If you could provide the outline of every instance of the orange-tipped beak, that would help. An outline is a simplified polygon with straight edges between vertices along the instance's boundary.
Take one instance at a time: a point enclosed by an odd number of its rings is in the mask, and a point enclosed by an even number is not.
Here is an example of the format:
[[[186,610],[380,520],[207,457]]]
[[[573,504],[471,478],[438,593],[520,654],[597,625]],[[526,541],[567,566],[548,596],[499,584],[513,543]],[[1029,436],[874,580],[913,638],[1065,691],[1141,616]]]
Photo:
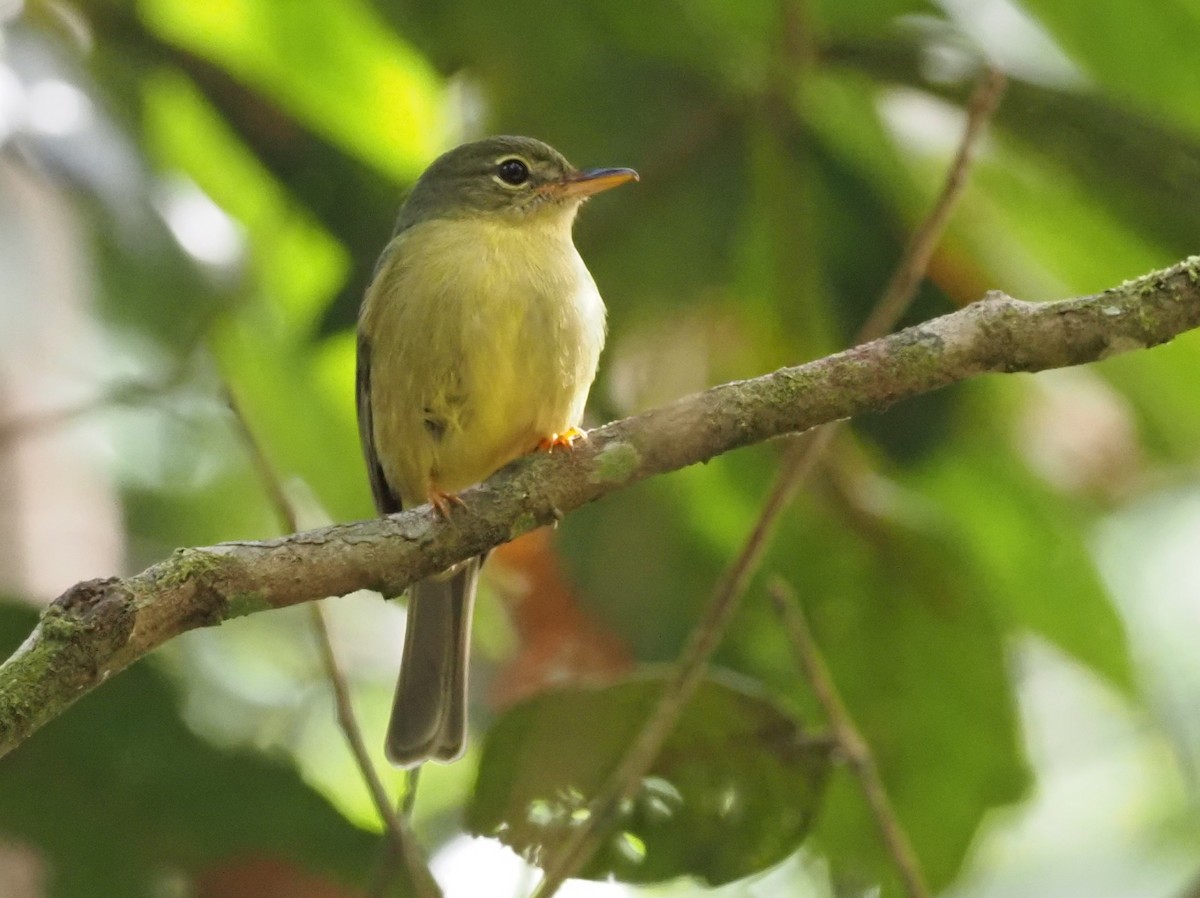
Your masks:
[[[574,172],[555,185],[564,197],[584,198],[631,181],[640,180],[637,172],[628,168],[597,168]]]

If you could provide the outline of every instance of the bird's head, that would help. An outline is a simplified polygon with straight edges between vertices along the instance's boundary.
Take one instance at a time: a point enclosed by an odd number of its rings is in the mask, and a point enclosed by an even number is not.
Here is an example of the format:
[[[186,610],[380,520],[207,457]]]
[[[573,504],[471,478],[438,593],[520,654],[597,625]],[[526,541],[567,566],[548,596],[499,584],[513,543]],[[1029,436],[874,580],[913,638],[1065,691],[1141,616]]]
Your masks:
[[[406,203],[400,224],[404,226],[435,218],[506,216],[518,221],[532,216],[555,215],[571,219],[582,202],[591,195],[638,178],[637,172],[627,168],[576,169],[555,149],[537,139],[514,136],[497,136],[461,145],[437,158],[420,177]]]

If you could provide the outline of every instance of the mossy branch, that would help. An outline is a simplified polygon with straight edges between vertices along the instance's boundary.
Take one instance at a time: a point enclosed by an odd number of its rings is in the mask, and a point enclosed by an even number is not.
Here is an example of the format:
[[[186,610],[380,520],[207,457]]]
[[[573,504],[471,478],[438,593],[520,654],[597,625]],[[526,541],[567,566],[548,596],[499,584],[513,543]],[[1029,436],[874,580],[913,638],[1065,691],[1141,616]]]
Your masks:
[[[1095,295],[1047,303],[1028,303],[994,292],[967,308],[831,356],[749,380],[725,384],[596,430],[574,452],[523,458],[462,495],[467,507],[444,522],[426,506],[386,518],[323,528],[273,540],[184,549],[135,576],[80,582],[53,602],[24,644],[0,668],[0,757],[91,689],[177,634],[248,613],[366,589],[397,596],[408,584],[560,517],[589,502],[651,476],[683,468],[737,448],[870,411],[987,372],[1037,371],[1094,362],[1123,352],[1155,346],[1200,325],[1200,256]]]

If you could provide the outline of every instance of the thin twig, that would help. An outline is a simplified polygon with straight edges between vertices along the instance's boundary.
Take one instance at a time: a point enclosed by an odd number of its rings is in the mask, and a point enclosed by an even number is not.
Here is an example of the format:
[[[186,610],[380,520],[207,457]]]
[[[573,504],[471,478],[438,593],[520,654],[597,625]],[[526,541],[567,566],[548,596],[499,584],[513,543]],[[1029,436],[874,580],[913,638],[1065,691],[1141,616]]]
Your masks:
[[[886,848],[910,898],[928,898],[929,892],[918,858],[890,800],[869,746],[851,717],[835,685],[827,664],[816,643],[797,597],[787,584],[779,579],[770,584],[768,591],[784,625],[785,631],[795,650],[799,664],[828,720],[838,747],[858,781],[870,807]]]
[[[247,419],[229,384],[222,381],[223,397],[232,414],[237,433],[249,453],[251,462],[261,485],[265,491],[269,502],[285,532],[294,533],[300,530],[298,519],[295,509],[272,465],[250,427]]]
[[[376,871],[371,885],[366,892],[368,898],[385,898],[399,867],[400,855],[395,844],[391,839],[384,843],[384,850],[378,862]],[[417,794],[417,789],[423,764],[404,771],[404,787],[396,808],[396,814],[405,821],[412,821]]]
[[[674,666],[674,674],[637,738],[593,800],[590,817],[575,829],[545,867],[545,875],[532,898],[550,898],[566,880],[585,866],[615,822],[622,804],[633,797],[705,673],[709,661],[720,642],[769,543],[780,516],[836,435],[837,422],[792,439],[757,521],[741,550],[717,584],[710,600]],[[1004,78],[997,71],[986,69],[969,102],[963,137],[937,200],[909,242],[883,294],[856,337],[859,343],[882,336],[896,324],[911,303],[935,248],[964,189],[979,139],[1003,92]]]
[[[907,243],[904,253],[881,297],[858,332],[855,342],[862,343],[884,336],[896,326],[910,305],[926,273],[934,251],[965,188],[985,127],[993,116],[1003,96],[1006,84],[1005,75],[996,69],[986,67],[966,107],[967,121],[956,153],[935,203]]]
[[[399,806],[400,812],[405,819],[411,819],[415,805],[422,766],[418,766],[405,770],[405,788]]]
[[[417,898],[436,898],[442,894],[406,822],[396,812],[371,758],[354,710],[348,681],[338,663],[321,602],[311,602],[308,608],[324,669],[333,691],[337,720],[386,830],[394,855],[403,860]],[[236,428],[251,457],[254,468],[274,510],[287,532],[294,533],[300,529],[296,511],[273,467],[255,436],[230,386],[223,383],[225,399],[233,415]]]

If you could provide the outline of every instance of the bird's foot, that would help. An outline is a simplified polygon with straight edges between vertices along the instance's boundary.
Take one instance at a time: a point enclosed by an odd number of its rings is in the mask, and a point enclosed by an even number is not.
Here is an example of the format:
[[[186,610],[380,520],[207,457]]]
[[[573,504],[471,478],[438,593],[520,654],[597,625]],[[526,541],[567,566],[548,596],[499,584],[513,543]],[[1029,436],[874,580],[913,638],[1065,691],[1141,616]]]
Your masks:
[[[430,488],[427,497],[429,502],[443,519],[448,520],[453,506],[465,508],[466,504],[459,495]]]
[[[537,450],[549,453],[553,452],[556,448],[562,448],[569,451],[573,450],[575,442],[579,440],[587,440],[586,432],[577,427],[572,427],[561,433],[555,433],[541,439],[537,445]]]

